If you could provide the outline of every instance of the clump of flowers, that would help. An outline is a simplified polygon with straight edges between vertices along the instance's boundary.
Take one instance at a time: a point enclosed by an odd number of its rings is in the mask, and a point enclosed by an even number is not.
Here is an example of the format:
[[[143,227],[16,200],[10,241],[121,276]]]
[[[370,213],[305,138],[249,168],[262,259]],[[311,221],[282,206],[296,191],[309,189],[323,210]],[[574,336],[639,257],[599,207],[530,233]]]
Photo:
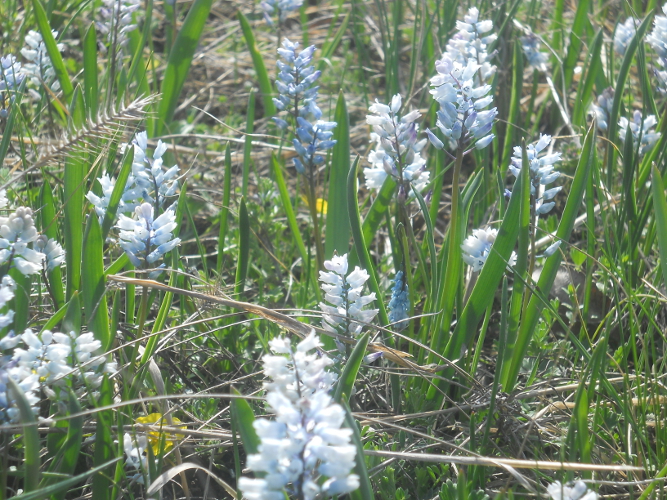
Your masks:
[[[416,109],[402,116],[399,114],[402,104],[402,96],[398,94],[392,97],[390,106],[377,101],[369,107],[371,114],[367,115],[366,122],[372,126],[371,141],[375,143],[375,149],[370,152],[368,158],[371,168],[363,169],[368,189],[380,189],[388,175],[392,176],[399,186],[399,195],[404,197],[413,195],[411,186],[421,193],[429,183],[429,173],[426,169],[426,160],[422,158],[420,153],[427,143],[426,139],[418,140],[419,125],[415,121],[422,116]]]
[[[137,25],[133,23],[132,15],[140,6],[140,0],[102,0],[102,4],[98,12],[99,19],[96,23],[97,29],[102,36],[105,36],[109,45],[115,44],[119,47],[125,47],[129,41],[128,34],[137,28]],[[103,45],[104,51],[107,46]]]
[[[591,104],[591,112],[595,117],[597,121],[597,126],[599,130],[605,132],[608,128],[609,116],[611,113],[613,107],[614,95],[614,89],[608,86],[597,98],[597,104]]]
[[[665,16],[655,16],[654,21],[654,29],[646,38],[646,42],[651,46],[658,56],[658,63],[662,70],[654,70],[659,81],[658,90],[663,93],[667,93],[667,3],[661,8]]]
[[[303,0],[264,0],[259,4],[263,12],[265,21],[271,26],[275,24],[272,18],[273,14],[277,14],[279,24],[283,23],[289,14],[291,12],[300,8],[303,4]]]
[[[371,304],[376,298],[375,293],[363,295],[364,285],[369,278],[368,272],[357,266],[354,270],[348,274],[348,263],[347,254],[340,256],[335,256],[330,260],[323,263],[328,272],[320,271],[321,288],[325,293],[325,300],[330,304],[320,303],[319,307],[323,312],[323,328],[329,331],[343,335],[355,337],[359,335],[364,325],[370,323],[378,313],[378,309],[364,309],[365,306]]]
[[[43,83],[56,93],[60,88],[60,84],[56,77],[52,62],[49,56],[41,34],[31,29],[25,37],[25,42],[26,46],[20,52],[29,62],[23,65],[23,71],[34,86],[41,87]],[[59,43],[57,46],[58,50],[62,52],[64,45]],[[53,37],[57,38],[59,32],[51,30]]]
[[[639,110],[635,110],[631,121],[625,117],[621,117],[619,121],[619,137],[624,144],[627,136],[628,126],[633,137],[633,143],[641,145],[640,154],[644,154],[652,148],[661,136],[660,132],[653,131],[653,128],[658,124],[655,115],[648,115],[645,119]]]
[[[352,429],[342,428],[345,414],[342,407],[334,402],[329,394],[335,378],[334,374],[325,368],[333,363],[326,355],[311,351],[320,348],[321,344],[313,332],[293,349],[288,339],[276,338],[269,342],[270,348],[276,354],[263,356],[264,373],[271,380],[264,383],[268,407],[276,416],[275,422],[262,418],[255,420],[253,425],[261,441],[257,454],[249,455],[247,465],[252,471],[264,473],[262,478],[240,478],[238,484],[245,498],[251,500],[284,498],[285,493],[296,498],[307,500],[349,493],[359,487],[359,477],[351,473],[355,464],[356,449],[351,443]]]
[[[614,35],[613,44],[615,52],[622,56],[625,54],[629,43],[634,36],[639,25],[640,21],[634,18],[630,17],[623,23],[617,24]]]
[[[389,312],[388,317],[393,329],[398,332],[404,330],[408,325],[410,303],[408,286],[403,271],[398,271],[395,277],[390,300],[388,306]]]
[[[62,266],[65,262],[66,252],[57,241],[44,235],[40,235],[35,241],[34,245],[35,249],[43,254],[44,258],[42,262],[43,270],[49,272],[58,267]]]
[[[456,21],[458,32],[454,34],[447,44],[445,53],[453,60],[465,67],[469,61],[474,61],[479,67],[479,71],[476,75],[475,85],[478,86],[488,82],[495,73],[497,68],[490,62],[494,55],[493,53],[489,54],[487,50],[489,44],[496,40],[497,35],[489,32],[494,28],[491,20],[479,20],[479,10],[472,6],[464,17],[464,21]]]
[[[545,53],[540,51],[541,43],[541,39],[530,31],[528,34],[520,38],[522,49],[530,66],[531,66],[536,70],[542,72],[546,72],[547,70],[548,55]]]
[[[498,230],[494,228],[480,229],[474,229],[471,235],[467,237],[461,245],[462,254],[462,258],[468,265],[472,267],[473,273],[481,270],[489,255],[492,247],[498,235]],[[513,251],[509,261],[509,266],[516,266],[516,255]]]
[[[32,210],[27,207],[19,207],[7,217],[0,217],[0,265],[4,266],[4,269],[15,268],[25,276],[41,272],[46,255],[32,248],[39,236],[32,217]]]
[[[20,61],[19,63],[14,55],[8,55],[0,58],[0,118],[7,118],[11,104],[15,101],[15,94],[25,77]]]
[[[599,497],[596,492],[589,490],[583,481],[579,480],[574,483],[573,486],[567,486],[560,483],[560,481],[556,481],[547,487],[547,491],[552,500],[597,500]]]
[[[147,449],[149,448],[148,437],[143,433],[132,435],[128,433],[124,433],[123,440],[123,448],[127,458],[125,463],[126,467],[136,473],[130,477],[131,482],[139,484],[145,484],[144,475],[150,480],[150,472]]]
[[[562,188],[561,186],[545,190],[546,187],[560,177],[560,172],[556,171],[554,167],[555,163],[561,160],[561,153],[555,153],[539,156],[542,151],[551,143],[551,136],[547,135],[541,135],[539,141],[534,145],[532,144],[527,146],[527,154],[530,170],[529,170],[531,197],[531,201],[534,216],[546,214],[551,211],[555,204],[551,201],[554,197]],[[514,149],[509,170],[517,178],[520,174],[522,163],[522,148],[517,145]]]

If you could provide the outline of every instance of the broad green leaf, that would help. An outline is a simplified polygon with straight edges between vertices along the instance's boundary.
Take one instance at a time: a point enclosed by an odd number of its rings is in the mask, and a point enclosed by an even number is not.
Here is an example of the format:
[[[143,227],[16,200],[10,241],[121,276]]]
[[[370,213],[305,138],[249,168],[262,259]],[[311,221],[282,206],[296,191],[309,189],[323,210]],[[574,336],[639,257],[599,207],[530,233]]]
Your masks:
[[[663,180],[655,164],[652,168],[652,173],[653,177],[652,186],[653,203],[655,212],[658,246],[660,257],[660,266],[664,282],[667,286],[667,201],[665,196]]]
[[[102,223],[102,232],[103,238],[105,241],[116,218],[119,205],[123,194],[127,185],[127,181],[132,171],[132,164],[134,157],[134,148],[128,148],[110,198]],[[91,214],[91,217],[96,215]]]
[[[265,117],[273,117],[276,113],[276,108],[272,99],[273,93],[273,88],[262,56],[258,49],[252,29],[248,21],[242,12],[238,10],[237,15],[246,43],[247,47],[252,59],[260,90],[261,91]]]
[[[7,377],[7,387],[12,392],[20,413],[20,422],[23,427],[24,470],[24,482],[23,487],[26,492],[31,492],[37,490],[40,482],[40,443],[37,425],[37,419],[23,391],[15,381],[11,377]]]
[[[352,443],[356,447],[357,451],[355,462],[354,472],[359,476],[360,482],[360,487],[356,490],[350,493],[350,498],[354,500],[373,500],[376,498],[371,484],[367,469],[363,445],[357,424],[345,400],[342,404],[345,411],[345,426],[352,430]]]
[[[41,223],[42,233],[46,235],[47,237],[56,241],[60,241],[58,234],[58,224],[55,201],[50,184],[45,181],[40,191],[40,209],[38,213]],[[65,297],[62,276],[62,272],[60,266],[56,266],[54,269],[48,272],[49,290],[56,309],[60,309],[65,304]]]
[[[91,215],[88,219],[85,238],[82,265],[82,296],[85,316],[88,328],[102,344],[102,349],[106,352],[109,348],[113,339],[109,331],[109,323],[104,274],[103,238],[97,216]]]
[[[238,428],[246,455],[257,453],[260,444],[260,440],[253,426],[255,418],[253,410],[245,399],[241,398],[233,398],[230,402],[232,414]],[[241,394],[234,388],[232,388],[232,393],[241,396]]]
[[[115,454],[115,447],[113,441],[112,431],[113,419],[113,410],[107,409],[96,412],[96,419],[95,444],[93,463],[95,467],[110,463]],[[111,481],[108,470],[107,473],[94,475],[92,482],[92,497],[96,500],[109,500],[111,497]],[[113,386],[107,375],[105,375],[99,390],[99,396],[97,401],[98,407],[110,407],[113,403]]]
[[[97,45],[97,35],[94,21],[86,31],[83,42],[83,59],[84,93],[88,118],[96,118],[98,114],[98,107],[100,98],[98,87]]]
[[[81,305],[78,291],[76,291],[68,303],[65,315],[64,316],[62,325],[64,330],[68,332],[75,332],[77,335],[81,333],[82,321],[82,316]]]
[[[334,393],[334,401],[341,403],[344,397],[346,402],[348,402],[352,392],[361,364],[366,353],[366,349],[369,342],[369,333],[365,332],[358,340],[354,348],[350,354],[346,362],[342,373],[337,382]]]
[[[67,157],[64,168],[64,202],[63,206],[64,220],[64,235],[66,255],[67,284],[66,291],[66,300],[70,299],[74,291],[80,288],[83,235],[84,231],[83,220],[84,193],[85,177],[87,169],[86,163],[75,155]]]
[[[328,187],[325,242],[325,259],[331,259],[335,250],[340,255],[348,253],[350,238],[350,228],[347,204],[347,178],[350,167],[350,144],[349,119],[344,95],[341,90],[338,97],[334,118],[337,123],[333,138],[337,141],[333,148],[331,164],[329,170],[329,180]]]
[[[178,103],[179,98],[189,71],[195,51],[198,45],[212,5],[212,0],[194,0],[178,34],[169,56],[164,78],[161,85],[162,98],[159,104],[157,120],[155,124],[154,137],[162,135],[164,130],[169,127]]]

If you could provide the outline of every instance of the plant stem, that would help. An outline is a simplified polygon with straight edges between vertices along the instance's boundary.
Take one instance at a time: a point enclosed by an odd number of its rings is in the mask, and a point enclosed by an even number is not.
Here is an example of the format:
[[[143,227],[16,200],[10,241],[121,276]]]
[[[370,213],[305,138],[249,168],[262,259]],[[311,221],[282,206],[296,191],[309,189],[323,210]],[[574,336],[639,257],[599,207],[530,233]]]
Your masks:
[[[318,263],[318,269],[323,269],[324,255],[324,250],[322,244],[321,236],[319,228],[319,216],[317,208],[315,189],[315,185],[314,173],[311,171],[315,168],[313,167],[307,176],[308,180],[307,185],[307,195],[309,208],[313,224],[313,236],[315,243],[317,263]]]

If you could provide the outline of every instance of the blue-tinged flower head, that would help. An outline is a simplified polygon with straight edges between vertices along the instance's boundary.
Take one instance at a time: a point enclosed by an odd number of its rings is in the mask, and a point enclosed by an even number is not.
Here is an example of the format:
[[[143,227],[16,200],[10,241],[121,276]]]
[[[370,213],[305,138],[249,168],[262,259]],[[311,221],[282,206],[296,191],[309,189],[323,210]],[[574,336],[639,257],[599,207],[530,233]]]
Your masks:
[[[172,206],[165,210],[161,215],[154,219],[154,207],[149,203],[144,203],[135,209],[134,219],[121,214],[117,226],[120,231],[120,245],[129,257],[133,265],[139,268],[155,267],[155,263],[165,254],[177,246],[182,241],[171,233],[177,226],[175,219],[175,208]]]
[[[278,23],[281,24],[285,21],[289,13],[300,8],[303,4],[303,0],[263,0],[260,4],[260,6],[263,11],[265,20],[271,26],[275,25],[272,16],[276,13],[278,17]]]
[[[31,29],[25,37],[25,42],[26,46],[21,50],[21,54],[30,62],[23,65],[23,71],[33,85],[41,88],[42,84],[48,86],[54,93],[60,89],[60,84],[58,80],[51,60],[49,56],[41,34]],[[64,45],[59,43],[57,46],[58,50],[62,52]],[[59,32],[51,30],[53,37],[57,38]]]
[[[497,238],[498,230],[493,228],[485,229],[474,229],[471,235],[467,237],[461,245],[462,255],[462,259],[476,272],[481,270],[489,255],[493,244]],[[513,251],[509,261],[509,266],[515,266],[517,257]]]
[[[489,94],[492,86],[484,84],[474,87],[474,78],[481,66],[471,59],[464,65],[450,57],[446,52],[440,60],[436,62],[437,75],[431,78],[431,93],[433,97],[440,105],[440,109],[437,114],[438,118],[436,125],[448,141],[450,148],[455,149],[474,145],[478,149],[482,149],[492,142],[494,136],[491,132],[494,120],[497,115],[497,108],[486,109],[493,101],[493,97]],[[429,138],[434,146],[441,149],[444,143],[431,132],[427,131]]]
[[[615,52],[622,56],[625,54],[628,45],[635,34],[640,22],[638,19],[630,17],[623,23],[618,23],[614,35],[613,43]]]
[[[389,320],[393,329],[400,332],[408,326],[409,311],[410,307],[409,292],[407,283],[403,271],[398,271],[395,277],[390,300],[388,305],[389,313]]]
[[[597,98],[597,104],[591,104],[590,113],[596,117],[598,129],[603,132],[608,129],[609,116],[611,113],[613,107],[614,95],[614,89],[608,86]]]
[[[634,110],[632,121],[622,116],[619,121],[619,137],[624,144],[629,126],[632,136],[634,145],[641,144],[639,153],[644,154],[652,148],[661,136],[661,132],[652,131],[658,122],[654,115],[648,115],[645,119],[639,110]]]
[[[545,53],[540,51],[541,43],[540,38],[530,31],[528,34],[520,38],[522,49],[530,66],[541,72],[546,72],[547,70],[548,55]]]
[[[479,67],[479,71],[475,76],[475,86],[479,86],[488,82],[495,73],[497,68],[490,62],[494,55],[488,53],[487,49],[489,44],[496,40],[497,35],[490,33],[493,28],[492,20],[479,20],[479,10],[473,7],[468,10],[463,22],[457,20],[456,25],[458,31],[448,42],[445,53],[449,54],[450,58],[464,66],[470,61],[474,61]]]
[[[39,236],[32,217],[32,210],[27,207],[20,207],[6,217],[0,217],[0,265],[15,268],[25,276],[39,273],[42,269],[42,265],[46,256],[32,247]]]
[[[658,79],[658,88],[660,92],[667,93],[667,4],[664,4],[662,8],[663,12],[666,16],[655,16],[654,21],[654,29],[646,38],[646,42],[651,46],[658,56],[658,64],[663,70],[654,70]]]
[[[264,385],[268,407],[275,416],[275,420],[259,418],[254,421],[253,426],[260,440],[257,453],[248,456],[247,467],[253,471],[265,474],[253,479],[245,477],[239,478],[239,488],[246,499],[282,499],[286,497],[312,500],[350,493],[359,487],[359,477],[352,473],[355,463],[356,448],[351,443],[352,430],[344,427],[345,412],[341,406],[334,402],[329,394],[336,377],[327,367],[333,363],[326,355],[313,351],[322,345],[313,332],[294,349],[288,339],[276,338],[269,342],[270,348],[276,354],[263,356],[264,373],[269,379]]]
[[[302,174],[312,175],[318,167],[324,163],[326,151],[330,149],[335,145],[336,141],[332,139],[333,135],[333,130],[337,124],[336,122],[329,122],[318,120],[313,124],[300,116],[297,119],[298,126],[296,130],[297,138],[293,138],[293,144],[298,155],[298,158],[294,158],[294,164],[297,171]]]
[[[57,241],[42,234],[35,241],[34,245],[35,249],[44,255],[43,264],[43,269],[49,272],[65,263],[66,253],[62,246]]]
[[[363,296],[363,286],[369,278],[368,272],[358,267],[348,274],[348,263],[347,254],[340,256],[335,256],[330,260],[324,262],[324,266],[328,271],[320,271],[321,288],[325,293],[325,300],[330,304],[320,303],[319,307],[324,312],[322,325],[324,329],[336,333],[349,336],[358,336],[364,325],[370,323],[378,313],[378,309],[362,309],[367,305],[371,304],[376,298],[375,292]]]
[[[530,168],[529,174],[531,183],[530,187],[531,193],[531,198],[534,208],[535,215],[547,214],[554,207],[555,203],[551,201],[554,197],[563,187],[559,186],[547,190],[546,187],[560,177],[560,172],[555,171],[554,164],[561,160],[561,153],[553,153],[539,156],[542,151],[551,143],[551,136],[547,135],[541,135],[539,141],[535,144],[528,145],[526,149]],[[513,151],[513,154],[509,168],[510,172],[517,178],[520,174],[522,163],[522,147],[516,146]]]
[[[14,55],[8,55],[0,58],[0,118],[6,118],[9,113],[9,108],[15,100],[15,94],[25,77],[20,61],[19,63]]]
[[[417,109],[401,116],[400,111],[402,104],[402,98],[400,94],[396,94],[389,105],[381,103],[376,99],[375,103],[369,107],[371,114],[367,115],[366,122],[372,126],[371,141],[375,143],[375,149],[371,150],[368,160],[372,167],[364,169],[367,189],[379,189],[388,175],[392,176],[399,186],[399,190],[406,196],[414,196],[411,186],[421,193],[429,183],[429,173],[426,169],[426,160],[422,158],[420,154],[427,142],[426,138],[418,141],[419,125],[415,122],[422,116]]]
[[[139,9],[141,4],[140,0],[102,0],[102,4],[98,12],[98,20],[96,23],[97,30],[101,35],[106,37],[106,41],[109,45],[113,43],[122,48],[126,46],[129,40],[128,33],[136,29],[137,25],[133,23],[132,14]],[[103,50],[106,50],[106,45],[102,44]],[[120,55],[120,49],[117,54]]]
[[[585,483],[581,480],[577,481],[571,486],[564,485],[557,481],[547,487],[547,491],[552,500],[598,500],[599,496],[596,492],[589,490]]]

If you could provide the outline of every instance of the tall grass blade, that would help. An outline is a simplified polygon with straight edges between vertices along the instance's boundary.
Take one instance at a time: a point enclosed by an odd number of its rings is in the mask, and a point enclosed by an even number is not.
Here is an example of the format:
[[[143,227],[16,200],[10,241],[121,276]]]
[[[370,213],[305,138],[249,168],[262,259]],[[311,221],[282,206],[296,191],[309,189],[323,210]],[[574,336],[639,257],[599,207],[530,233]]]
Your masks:
[[[100,98],[98,88],[98,72],[97,49],[97,33],[95,27],[95,23],[91,23],[85,34],[83,41],[83,55],[84,89],[84,95],[89,118],[97,116],[98,110],[98,105]]]
[[[652,168],[652,187],[653,203],[655,212],[658,246],[660,257],[660,267],[665,285],[667,286],[667,200],[664,193],[665,188],[662,177],[655,164]]]
[[[238,397],[231,400],[231,407],[232,415],[238,427],[241,438],[246,455],[257,453],[260,444],[260,440],[253,426],[255,418],[254,413],[247,401],[241,397]],[[236,389],[232,388],[232,395],[242,396]]]
[[[237,263],[235,282],[235,288],[234,292],[237,297],[244,291],[245,281],[247,274],[249,262],[250,244],[250,231],[248,215],[245,199],[241,198],[239,213],[239,237]]]
[[[49,183],[45,181],[40,191],[40,210],[38,214],[41,224],[42,231],[47,237],[56,241],[60,241],[58,234],[58,223],[55,200]],[[54,306],[56,310],[61,308],[65,302],[65,296],[61,270],[60,266],[56,266],[48,273],[49,289],[51,297],[54,302]]]
[[[217,268],[218,275],[222,272],[223,259],[224,255],[224,245],[228,227],[229,206],[231,199],[231,181],[232,171],[231,150],[229,142],[225,149],[223,192],[223,196],[222,205],[219,214],[219,228],[218,243]]]
[[[40,476],[40,444],[36,417],[23,391],[11,377],[7,377],[7,386],[15,400],[20,413],[20,421],[23,427],[24,447],[24,490],[28,492],[34,491],[39,488]]]
[[[112,433],[111,433],[113,421],[113,410],[107,409],[96,412],[95,447],[93,461],[94,466],[97,467],[108,463],[114,456],[114,447]],[[92,481],[92,497],[96,500],[109,500],[111,497],[111,480],[108,473],[94,475]],[[99,395],[97,403],[100,407],[107,407],[112,405],[113,401],[113,386],[107,375],[105,375],[99,390]]]
[[[335,388],[333,398],[335,402],[342,403],[344,401],[348,403],[354,387],[361,364],[366,353],[366,348],[369,342],[369,333],[365,332],[358,340],[354,348],[346,361],[345,366]]]
[[[102,344],[102,349],[107,352],[113,339],[109,331],[109,321],[106,294],[106,285],[104,277],[104,264],[103,245],[104,241],[97,217],[93,215],[88,218],[83,254],[82,267],[82,295],[87,324],[89,329]]]
[[[357,448],[354,471],[359,476],[360,482],[360,487],[356,490],[350,493],[350,497],[354,500],[373,500],[376,498],[370,481],[366,464],[363,445],[356,420],[354,418],[347,403],[345,401],[341,403],[345,411],[345,426],[352,429],[352,442]]]

